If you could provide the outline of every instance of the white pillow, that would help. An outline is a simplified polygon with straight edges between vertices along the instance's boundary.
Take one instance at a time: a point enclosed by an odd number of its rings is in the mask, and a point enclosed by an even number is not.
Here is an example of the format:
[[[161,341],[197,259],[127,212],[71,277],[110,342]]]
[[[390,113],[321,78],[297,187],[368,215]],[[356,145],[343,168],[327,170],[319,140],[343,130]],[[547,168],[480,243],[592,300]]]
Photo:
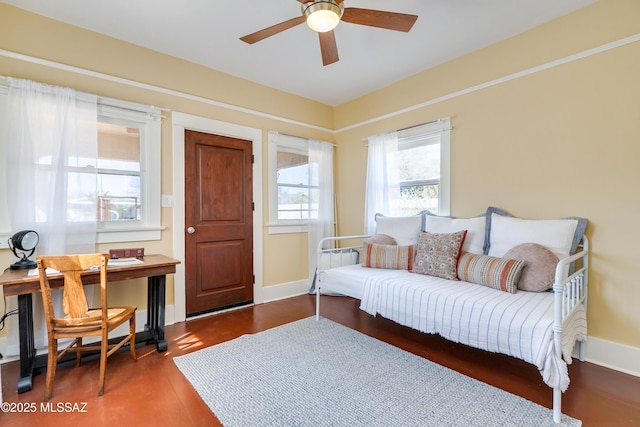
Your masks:
[[[491,225],[489,238],[490,244],[488,256],[501,257],[512,248],[523,243],[536,243],[545,247],[557,255],[559,259],[569,256],[572,249],[574,238],[579,221],[575,219],[537,220],[529,220],[503,216],[492,212],[491,217]]]
[[[421,230],[422,222],[422,215],[418,215],[405,217],[387,217],[381,214],[376,214],[375,218],[376,224],[376,234],[385,234],[392,237],[396,240],[396,244],[400,246],[405,246],[417,244]]]
[[[431,233],[452,233],[463,230],[467,230],[466,237],[462,247],[463,251],[476,254],[483,254],[483,249],[485,237],[486,219],[485,215],[471,218],[454,218],[431,215],[427,214],[425,217],[424,231]]]

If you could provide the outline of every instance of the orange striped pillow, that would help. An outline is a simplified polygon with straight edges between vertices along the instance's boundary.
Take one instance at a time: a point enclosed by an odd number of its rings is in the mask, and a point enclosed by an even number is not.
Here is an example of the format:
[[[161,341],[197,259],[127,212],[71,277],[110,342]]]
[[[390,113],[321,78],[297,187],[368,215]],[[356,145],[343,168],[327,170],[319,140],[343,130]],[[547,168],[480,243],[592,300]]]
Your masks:
[[[519,280],[527,261],[504,258],[500,258],[463,252],[458,261],[458,278],[461,280],[486,286],[503,291],[511,293],[516,293]]]
[[[364,258],[361,266],[366,267],[388,269],[398,269],[411,270],[415,254],[416,245],[403,246],[393,245],[371,244],[369,243],[365,245]]]

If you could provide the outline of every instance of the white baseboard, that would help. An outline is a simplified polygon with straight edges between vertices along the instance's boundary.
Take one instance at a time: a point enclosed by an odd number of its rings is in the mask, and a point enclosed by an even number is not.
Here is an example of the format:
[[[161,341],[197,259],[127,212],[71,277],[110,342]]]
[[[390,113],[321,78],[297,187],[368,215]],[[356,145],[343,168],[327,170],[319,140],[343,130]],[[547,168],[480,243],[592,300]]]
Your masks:
[[[263,292],[264,302],[267,302],[279,300],[308,293],[310,287],[308,279],[280,284],[264,287]]]
[[[19,350],[19,344],[9,345],[7,337],[2,337],[0,340],[0,352],[4,357],[0,360],[0,364],[9,362],[14,360],[18,360]],[[136,310],[136,331],[140,332],[144,331],[144,327],[147,322],[147,310]],[[175,323],[174,318],[174,308],[172,304],[165,307],[165,325],[169,325]],[[112,332],[110,336],[125,336],[128,332],[128,325],[126,324],[121,325]],[[37,354],[41,354],[46,353],[46,345],[39,345],[36,342]],[[87,338],[86,342],[100,341],[98,337]]]
[[[630,346],[609,341],[593,337],[588,337],[586,344],[586,360],[592,363],[608,368],[632,375],[640,377],[640,348]]]

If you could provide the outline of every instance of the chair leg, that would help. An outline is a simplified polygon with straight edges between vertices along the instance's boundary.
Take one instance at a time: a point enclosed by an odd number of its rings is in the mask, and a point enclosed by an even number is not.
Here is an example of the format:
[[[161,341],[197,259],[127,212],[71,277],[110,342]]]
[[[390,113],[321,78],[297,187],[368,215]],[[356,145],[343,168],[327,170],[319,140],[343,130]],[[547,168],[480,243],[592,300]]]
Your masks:
[[[97,395],[102,396],[104,392],[106,368],[108,349],[108,337],[106,331],[102,336],[101,346],[100,365],[99,394]]]
[[[48,350],[48,356],[47,369],[44,401],[48,401],[52,398],[53,387],[57,364],[57,340],[49,337]]]
[[[78,337],[75,344],[76,348],[76,367],[79,367],[81,364],[81,358],[83,342],[83,338],[82,337]]]
[[[135,347],[136,327],[135,316],[135,312],[134,314],[130,319],[129,324],[130,322],[130,332],[131,336],[129,344],[130,346],[130,350],[131,356],[135,362],[136,360],[137,362],[137,357]]]

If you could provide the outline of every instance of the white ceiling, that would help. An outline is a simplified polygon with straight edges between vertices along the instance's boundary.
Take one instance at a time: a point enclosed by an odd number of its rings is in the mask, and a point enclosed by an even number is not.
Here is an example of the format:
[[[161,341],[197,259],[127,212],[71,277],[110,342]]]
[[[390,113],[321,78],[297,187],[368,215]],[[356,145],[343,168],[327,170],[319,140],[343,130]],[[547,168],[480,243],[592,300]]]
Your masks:
[[[520,33],[594,2],[588,0],[345,0],[345,7],[356,7],[414,14],[420,16],[412,30],[405,33],[345,23],[341,23],[335,30],[340,61],[326,67],[322,65],[318,37],[305,23],[252,45],[240,41],[239,37],[300,15],[300,3],[295,0],[53,0],[0,0],[5,3],[138,45],[190,61],[267,86],[335,106],[447,61]]]

